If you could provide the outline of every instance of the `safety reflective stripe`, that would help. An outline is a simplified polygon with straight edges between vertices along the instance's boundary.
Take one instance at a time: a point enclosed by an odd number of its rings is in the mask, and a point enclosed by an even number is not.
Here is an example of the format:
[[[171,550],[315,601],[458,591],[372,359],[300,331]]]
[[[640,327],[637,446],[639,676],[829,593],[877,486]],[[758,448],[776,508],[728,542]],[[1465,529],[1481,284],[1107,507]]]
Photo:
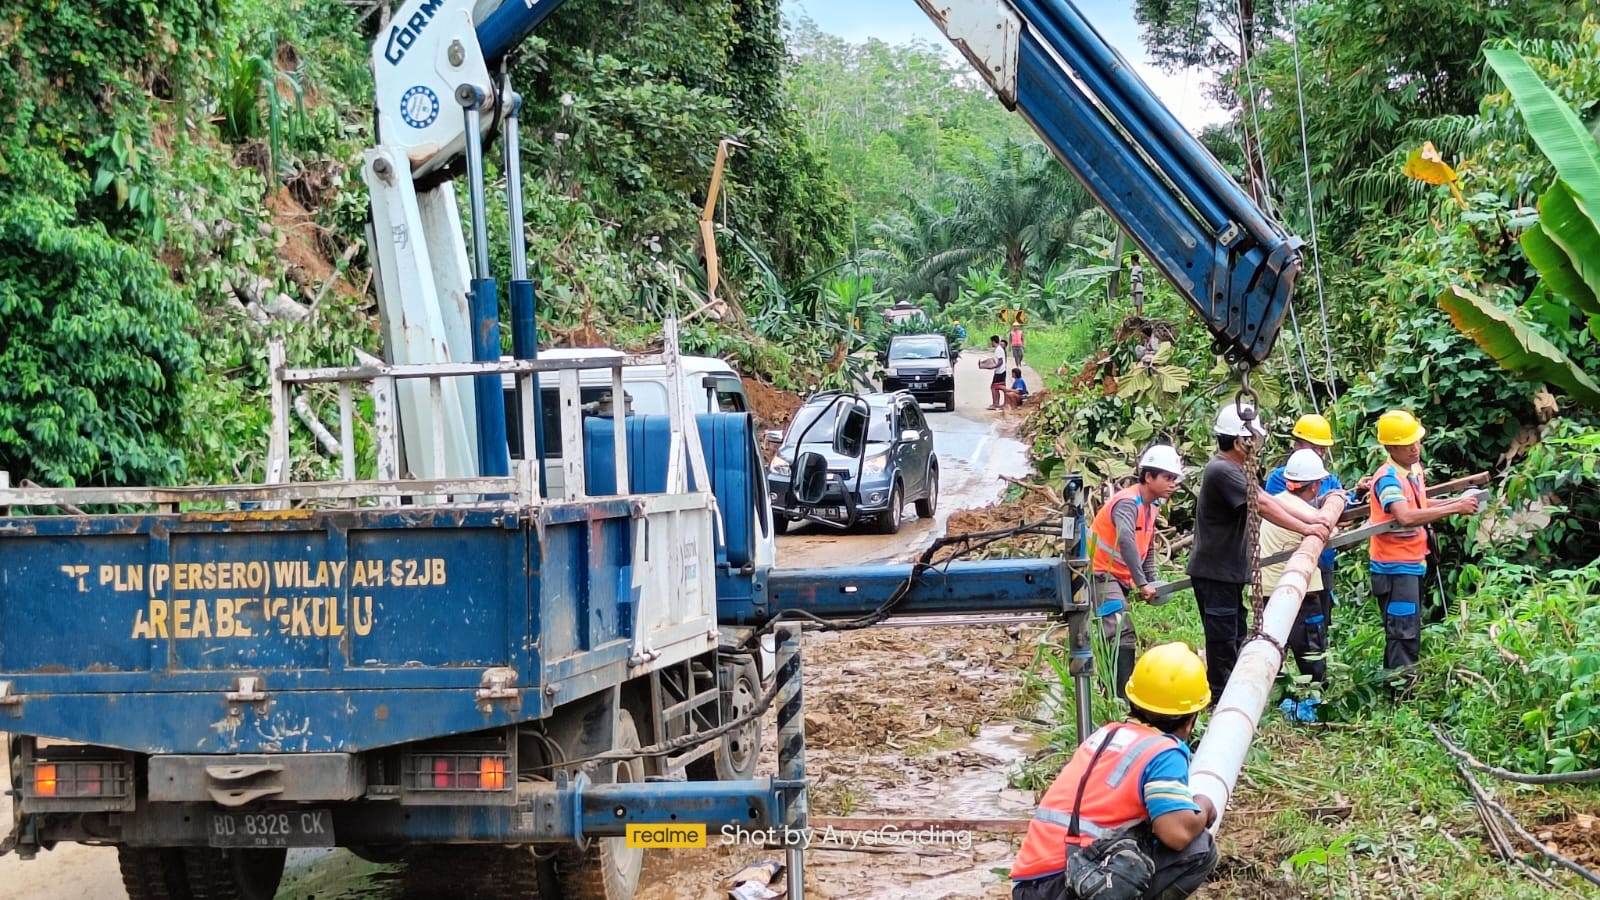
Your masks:
[[[1079,834],[1093,838],[1102,837],[1118,829],[1143,820],[1137,818],[1111,824],[1100,824],[1080,817],[1078,825]],[[1070,830],[1072,817],[1070,812],[1041,807],[1035,811],[1034,818],[1040,821],[1060,826]]]
[[[1166,740],[1177,740],[1165,734],[1159,734],[1145,738],[1136,743],[1125,752],[1119,763],[1106,780],[1107,785],[1112,788],[1117,788],[1128,774],[1134,764],[1140,760],[1144,753],[1157,743]]]

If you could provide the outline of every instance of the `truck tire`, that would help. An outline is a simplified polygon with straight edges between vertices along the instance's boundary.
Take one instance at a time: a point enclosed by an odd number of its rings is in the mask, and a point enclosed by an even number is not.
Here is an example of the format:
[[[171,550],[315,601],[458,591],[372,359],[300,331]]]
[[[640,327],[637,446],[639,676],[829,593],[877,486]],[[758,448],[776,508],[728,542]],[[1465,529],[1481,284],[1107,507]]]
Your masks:
[[[281,882],[287,853],[286,849],[226,849],[205,847],[183,849],[183,857],[188,880],[189,896],[196,900],[272,900]]]
[[[538,900],[546,896],[559,896],[552,890],[547,891],[541,882],[540,861],[533,848],[525,846],[513,847],[477,845],[419,847],[409,851],[403,879],[403,896],[420,900],[469,897],[473,900]]]
[[[688,765],[688,775],[695,780],[743,781],[753,779],[759,761],[764,721],[760,716],[745,725],[726,734],[720,739],[718,748],[711,756],[698,759]],[[759,670],[753,659],[746,658],[736,666],[733,692],[729,702],[722,705],[720,721],[725,722],[746,714],[755,707],[763,692]]]
[[[953,390],[944,395],[943,402],[946,411],[954,411],[956,406],[956,395],[954,390]]]
[[[590,839],[582,850],[567,844],[558,850],[554,861],[556,880],[560,888],[560,896],[568,900],[631,900],[636,891],[643,864],[643,848],[626,848],[624,837]],[[614,765],[608,774],[603,766],[594,771],[595,783],[639,783],[645,778],[643,759],[638,757]],[[638,749],[641,745],[632,714],[627,709],[619,709],[613,749]]]
[[[129,900],[193,900],[194,895],[190,891],[185,868],[183,850],[175,848],[153,848],[118,846],[117,851],[122,881]]]

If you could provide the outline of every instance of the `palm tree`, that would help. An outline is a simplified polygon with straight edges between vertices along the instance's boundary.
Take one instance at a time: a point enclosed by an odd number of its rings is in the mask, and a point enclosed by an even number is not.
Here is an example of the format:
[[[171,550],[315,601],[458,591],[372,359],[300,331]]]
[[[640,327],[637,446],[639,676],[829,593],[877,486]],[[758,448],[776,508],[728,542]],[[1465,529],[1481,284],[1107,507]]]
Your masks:
[[[1087,192],[1039,143],[1028,144],[1008,140],[998,148],[991,163],[973,159],[974,174],[959,186],[954,223],[965,244],[1002,263],[1014,286],[1026,277],[1031,262],[1047,266],[1061,256],[1074,239],[1077,222],[1082,213],[1096,205]]]
[[[861,251],[863,270],[871,275],[896,300],[917,300],[930,294],[941,308],[954,301],[959,289],[959,278],[982,252],[963,243],[958,221],[925,200],[911,200],[907,209],[869,226],[868,233],[877,246]]]

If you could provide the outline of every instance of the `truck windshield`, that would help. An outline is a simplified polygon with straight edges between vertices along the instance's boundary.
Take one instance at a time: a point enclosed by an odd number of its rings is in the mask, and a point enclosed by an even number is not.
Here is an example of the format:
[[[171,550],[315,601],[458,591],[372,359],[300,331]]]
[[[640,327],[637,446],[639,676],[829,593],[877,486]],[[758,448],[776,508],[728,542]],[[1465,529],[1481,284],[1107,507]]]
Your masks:
[[[945,359],[947,355],[945,338],[938,336],[916,336],[912,337],[896,337],[891,342],[888,353],[889,360],[916,360]]]

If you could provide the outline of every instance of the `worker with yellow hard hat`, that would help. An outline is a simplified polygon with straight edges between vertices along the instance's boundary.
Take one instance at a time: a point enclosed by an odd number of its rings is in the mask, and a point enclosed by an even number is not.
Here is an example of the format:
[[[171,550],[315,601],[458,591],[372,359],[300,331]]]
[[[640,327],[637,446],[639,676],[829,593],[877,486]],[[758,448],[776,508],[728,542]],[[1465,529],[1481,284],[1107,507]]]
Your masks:
[[[1427,431],[1411,412],[1391,409],[1378,418],[1376,436],[1388,456],[1372,477],[1373,485],[1369,500],[1369,525],[1398,522],[1400,529],[1374,535],[1368,540],[1372,585],[1384,620],[1386,639],[1384,659],[1387,670],[1403,670],[1414,666],[1420,657],[1421,585],[1427,570],[1428,543],[1425,526],[1452,515],[1477,513],[1480,502],[1472,492],[1450,501],[1435,504],[1428,499],[1421,461],[1421,441]]]
[[[1079,746],[1040,800],[1012,870],[1013,900],[1038,900],[1080,896],[1187,897],[1208,880],[1219,856],[1208,827],[1216,819],[1216,810],[1208,797],[1195,795],[1188,786],[1190,754],[1187,743],[1198,715],[1213,699],[1203,660],[1183,642],[1151,647],[1136,664],[1125,688],[1131,711],[1128,720],[1103,725]]]
[[[1290,633],[1288,643],[1301,674],[1311,675],[1313,684],[1323,687],[1326,681],[1326,655],[1334,600],[1333,590],[1336,567],[1336,550],[1325,547],[1319,558],[1319,589],[1307,591],[1298,617]],[[1324,469],[1311,500],[1313,505],[1320,506],[1322,498],[1331,492],[1345,490],[1339,478],[1326,468],[1326,455],[1335,444],[1331,424],[1323,415],[1312,413],[1299,416],[1291,432],[1294,439],[1290,460],[1304,452],[1313,453],[1323,463]],[[1290,493],[1287,462],[1270,471],[1265,480],[1265,490],[1274,497]],[[1289,703],[1284,710],[1295,709],[1293,717],[1303,721],[1315,721],[1315,698],[1304,698],[1298,703]]]

